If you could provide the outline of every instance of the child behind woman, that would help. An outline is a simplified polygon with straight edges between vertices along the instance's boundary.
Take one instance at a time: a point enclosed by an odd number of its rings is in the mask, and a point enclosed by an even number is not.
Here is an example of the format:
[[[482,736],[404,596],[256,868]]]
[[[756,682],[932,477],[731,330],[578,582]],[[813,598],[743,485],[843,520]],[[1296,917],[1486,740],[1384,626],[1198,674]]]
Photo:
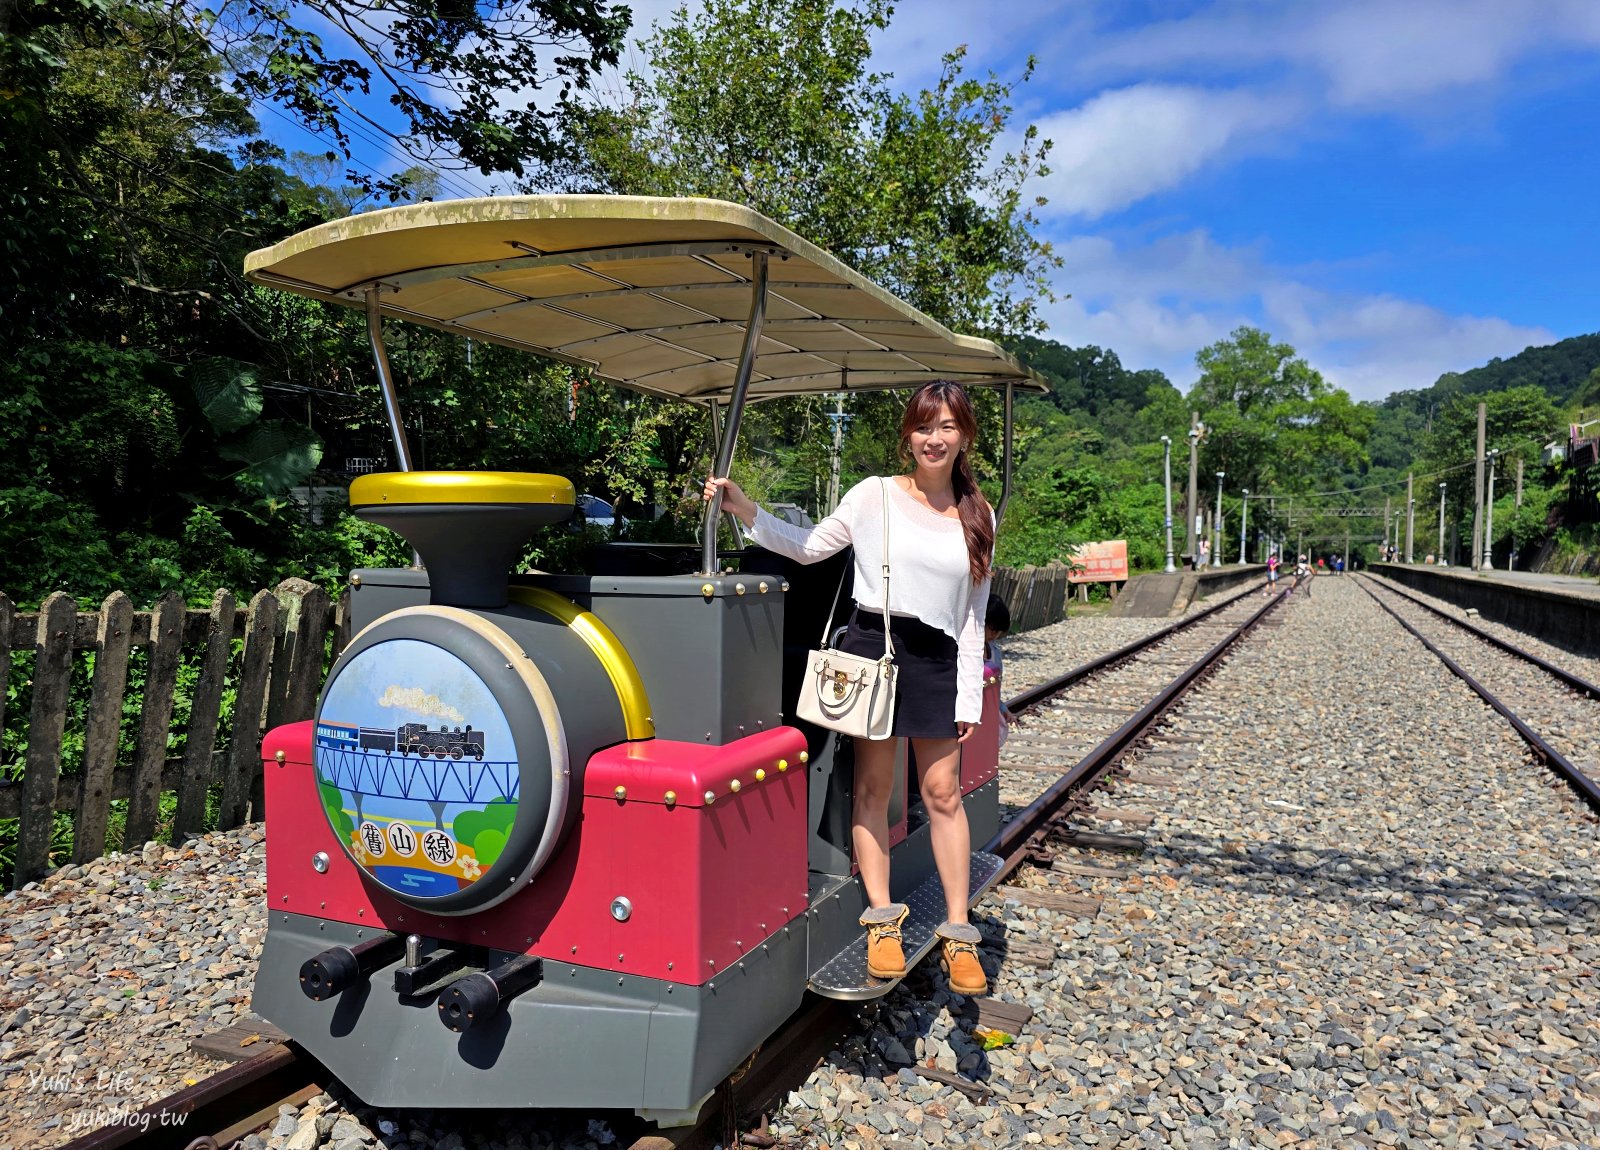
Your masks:
[[[985,616],[985,639],[983,676],[986,684],[992,680],[1000,685],[999,722],[999,745],[1004,746],[1013,717],[1004,703],[1003,664],[1003,651],[998,640],[1010,631],[1011,617],[1008,607],[999,595],[991,593],[987,605]]]

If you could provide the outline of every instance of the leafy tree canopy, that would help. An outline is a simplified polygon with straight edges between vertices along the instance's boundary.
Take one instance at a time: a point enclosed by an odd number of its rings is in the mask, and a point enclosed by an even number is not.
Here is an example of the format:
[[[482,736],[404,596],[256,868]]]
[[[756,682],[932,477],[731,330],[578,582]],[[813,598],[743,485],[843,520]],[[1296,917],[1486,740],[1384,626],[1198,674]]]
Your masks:
[[[1206,428],[1201,454],[1203,473],[1225,472],[1230,488],[1289,493],[1329,486],[1367,462],[1366,443],[1374,419],[1371,412],[1331,385],[1286,343],[1275,343],[1265,331],[1241,326],[1228,338],[1202,349],[1195,358],[1202,373],[1187,398]]]
[[[239,94],[283,105],[312,130],[330,135],[348,160],[352,134],[379,135],[422,168],[467,167],[522,176],[528,164],[549,160],[557,151],[556,113],[537,99],[554,86],[558,104],[589,85],[597,70],[617,62],[619,48],[631,21],[631,9],[600,0],[223,0],[199,17],[218,46]],[[351,182],[399,197],[408,187],[404,180],[378,179],[352,170]],[[395,109],[404,125],[397,128],[362,107],[364,97],[374,95]]]
[[[1025,196],[1024,184],[1044,172],[1049,145],[1027,126],[1015,152],[996,153],[1011,123],[1018,81],[964,76],[960,48],[947,54],[936,85],[914,96],[893,94],[886,76],[870,71],[870,36],[888,25],[894,9],[884,0],[842,6],[830,0],[710,0],[703,9],[680,8],[642,42],[649,70],[628,73],[621,102],[576,101],[562,109],[573,149],[543,177],[566,190],[726,198],[774,217],[956,330],[1011,334],[1039,330],[1038,302],[1049,298],[1048,273],[1058,262],[1049,245],[1034,235],[1036,201]]]

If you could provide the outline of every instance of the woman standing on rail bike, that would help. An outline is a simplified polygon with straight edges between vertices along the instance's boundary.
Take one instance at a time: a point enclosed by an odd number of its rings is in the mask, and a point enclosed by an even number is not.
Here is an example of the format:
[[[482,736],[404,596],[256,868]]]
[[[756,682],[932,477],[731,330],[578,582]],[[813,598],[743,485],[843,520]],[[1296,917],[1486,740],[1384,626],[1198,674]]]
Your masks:
[[[709,477],[703,491],[708,501],[721,488],[724,508],[749,528],[755,543],[804,563],[815,562],[853,545],[855,607],[840,650],[876,658],[884,652],[882,565],[893,557],[888,607],[898,680],[891,738],[878,741],[856,738],[852,844],[870,907],[859,920],[867,929],[867,971],[876,978],[898,978],[906,972],[901,932],[909,908],[889,900],[888,810],[898,738],[910,738],[929,819],[932,846],[946,901],[947,921],[937,930],[952,991],[971,996],[988,991],[977,950],[982,935],[968,921],[971,845],[959,780],[960,747],[981,720],[984,626],[995,537],[995,518],[975,480],[967,457],[979,430],[969,399],[957,384],[940,382],[924,385],[910,399],[902,420],[900,456],[912,465],[911,474],[864,480],[847,492],[833,513],[810,529],[788,525],[760,507],[729,479]],[[888,504],[892,556],[884,554],[885,499]]]

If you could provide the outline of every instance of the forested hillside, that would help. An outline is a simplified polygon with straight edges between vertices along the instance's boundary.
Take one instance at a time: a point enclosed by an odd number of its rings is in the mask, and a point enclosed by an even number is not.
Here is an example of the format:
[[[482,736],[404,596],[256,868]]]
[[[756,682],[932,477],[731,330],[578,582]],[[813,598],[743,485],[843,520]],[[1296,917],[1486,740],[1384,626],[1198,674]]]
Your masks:
[[[1497,544],[1507,561],[1512,547],[1524,554],[1545,541],[1572,555],[1595,551],[1594,525],[1600,513],[1586,472],[1574,476],[1571,460],[1546,457],[1567,452],[1569,426],[1600,417],[1600,333],[1570,338],[1460,373],[1446,373],[1428,388],[1400,391],[1371,406],[1375,419],[1370,444],[1371,482],[1383,484],[1391,498],[1402,499],[1405,474],[1414,472],[1425,485],[1419,496],[1426,509],[1421,537],[1437,547],[1436,507],[1443,483],[1448,533],[1470,538],[1474,476],[1471,465],[1476,449],[1476,407],[1486,406],[1486,448],[1498,451],[1499,484],[1495,517]],[[1517,505],[1514,477],[1520,464],[1524,478],[1524,499]],[[1592,436],[1600,424],[1582,433]]]

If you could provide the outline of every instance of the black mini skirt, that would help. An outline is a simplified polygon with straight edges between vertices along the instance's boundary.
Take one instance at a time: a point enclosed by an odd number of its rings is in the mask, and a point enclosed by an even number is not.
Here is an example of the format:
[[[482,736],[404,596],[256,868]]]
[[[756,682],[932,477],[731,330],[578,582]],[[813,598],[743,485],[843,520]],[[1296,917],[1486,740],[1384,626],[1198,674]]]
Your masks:
[[[944,632],[912,617],[890,616],[890,625],[897,678],[892,734],[896,737],[933,738],[954,738],[959,734],[954,718],[957,690],[957,665],[958,643]],[[884,653],[883,612],[855,608],[838,647],[848,654],[877,659]]]

